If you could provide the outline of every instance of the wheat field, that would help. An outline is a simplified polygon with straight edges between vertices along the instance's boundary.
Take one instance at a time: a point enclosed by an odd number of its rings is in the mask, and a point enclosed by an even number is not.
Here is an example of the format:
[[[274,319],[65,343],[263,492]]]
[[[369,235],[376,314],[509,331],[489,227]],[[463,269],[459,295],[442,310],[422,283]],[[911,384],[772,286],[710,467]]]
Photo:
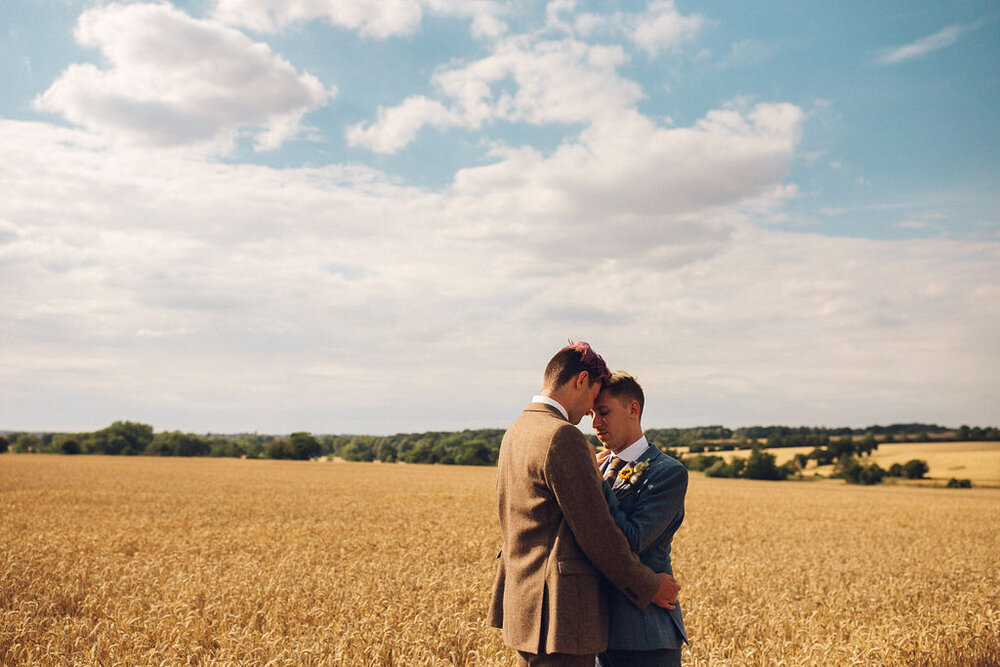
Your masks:
[[[0,663],[7,665],[262,664],[285,665],[511,665],[514,656],[483,623],[499,539],[494,507],[493,469],[385,464],[17,455],[0,455]],[[837,482],[758,482],[691,475],[686,520],[675,541],[674,558],[691,645],[684,653],[685,665],[1000,664],[1000,490],[952,490],[903,487],[856,487]]]

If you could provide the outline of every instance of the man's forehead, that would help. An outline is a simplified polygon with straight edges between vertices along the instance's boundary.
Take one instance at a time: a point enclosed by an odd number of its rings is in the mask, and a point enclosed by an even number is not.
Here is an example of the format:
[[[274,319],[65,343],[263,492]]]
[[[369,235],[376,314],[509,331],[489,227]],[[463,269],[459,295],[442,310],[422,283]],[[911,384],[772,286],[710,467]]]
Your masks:
[[[611,403],[615,397],[607,390],[602,390],[599,394],[595,400],[595,405]]]

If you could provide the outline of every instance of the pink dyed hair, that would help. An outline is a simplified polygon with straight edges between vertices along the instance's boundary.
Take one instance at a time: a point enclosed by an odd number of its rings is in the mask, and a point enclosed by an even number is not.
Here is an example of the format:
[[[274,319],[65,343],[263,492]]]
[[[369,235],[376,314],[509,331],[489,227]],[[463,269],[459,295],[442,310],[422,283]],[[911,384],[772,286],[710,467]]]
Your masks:
[[[588,371],[590,385],[596,382],[603,382],[611,377],[611,372],[602,357],[596,353],[588,343],[583,341],[575,342],[571,340],[568,345],[562,348],[549,362],[545,370],[544,381],[545,387],[558,388],[583,371]]]

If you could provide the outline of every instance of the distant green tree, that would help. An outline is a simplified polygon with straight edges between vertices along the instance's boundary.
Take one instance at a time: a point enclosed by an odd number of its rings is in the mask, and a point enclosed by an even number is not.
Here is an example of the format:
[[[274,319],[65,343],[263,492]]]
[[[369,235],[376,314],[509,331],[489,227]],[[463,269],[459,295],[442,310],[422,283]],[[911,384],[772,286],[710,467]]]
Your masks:
[[[746,463],[743,475],[747,478],[761,480],[784,480],[787,476],[787,472],[776,465],[776,455],[764,452],[758,447],[754,447]]]
[[[856,449],[852,434],[846,434],[828,444],[827,448],[832,454],[834,459],[840,458],[842,455],[846,454],[853,455]]]
[[[41,437],[32,433],[17,433],[12,435],[11,450],[17,453],[38,453],[42,451],[44,443]]]
[[[843,476],[848,484],[872,485],[880,483],[885,476],[885,471],[875,463],[866,466],[861,464],[853,459],[843,472]]]
[[[852,458],[848,464],[837,475],[843,477],[848,484],[860,484],[860,478],[863,467],[856,461],[858,460]]]
[[[888,470],[887,475],[891,477],[901,477],[905,476],[905,471],[903,465],[897,462],[892,464]]]
[[[192,457],[209,455],[212,447],[208,439],[194,434],[173,431],[157,433],[143,452],[148,455]]]
[[[972,488],[971,480],[967,479],[961,479],[951,478],[947,484],[947,488]]]
[[[0,436],[0,453],[5,453],[9,451],[9,444],[10,446],[9,439],[5,436]]]
[[[688,470],[696,472],[703,472],[718,462],[724,463],[723,457],[709,454],[698,454],[694,456],[687,456],[682,459],[682,462]]]
[[[708,477],[729,477],[729,470],[725,461],[720,459],[704,470],[704,474]]]
[[[913,459],[904,464],[903,468],[906,476],[909,479],[922,479],[929,471],[929,467],[926,461],[917,459]]]
[[[267,458],[274,459],[290,459],[294,458],[291,443],[286,439],[276,439],[267,443],[265,447],[265,454]]]
[[[836,458],[833,453],[827,448],[815,448],[810,452],[809,457],[815,460],[818,466],[828,465],[834,462]]]
[[[63,439],[59,442],[59,450],[62,454],[71,455],[79,455],[82,451],[81,446],[77,439],[71,437]]]
[[[884,469],[883,469],[876,463],[872,463],[871,465],[865,466],[860,479],[861,483],[865,485],[871,485],[881,483],[886,474]]]
[[[720,459],[704,470],[704,474],[709,477],[714,477],[737,478],[743,475],[747,460],[740,457],[735,457],[728,463],[720,457]]]
[[[433,450],[433,446],[428,443],[419,443],[412,449],[407,452],[404,459],[408,463],[431,463],[435,462]]]
[[[112,455],[135,455],[143,453],[153,439],[153,430],[151,426],[144,424],[127,421],[116,421],[112,425],[92,434],[89,440],[91,451]]]
[[[298,460],[305,460],[319,456],[322,448],[318,440],[309,433],[305,432],[297,432],[291,434],[289,438],[291,457]]]
[[[746,465],[747,459],[739,457],[734,457],[727,465],[726,469],[727,477],[735,478],[743,475]]]
[[[857,449],[859,452],[863,452],[870,455],[872,451],[878,450],[878,443],[873,432],[868,430],[864,435],[857,443]]]
[[[806,463],[809,461],[807,456],[801,459],[797,455],[787,461],[779,467],[786,480],[789,477],[801,477]]]
[[[337,455],[349,461],[372,461],[375,457],[372,443],[373,438],[361,436],[354,436],[340,446],[337,451]]]
[[[454,459],[456,464],[461,465],[474,465],[481,466],[490,464],[490,454],[486,443],[480,440],[471,440],[460,445]]]

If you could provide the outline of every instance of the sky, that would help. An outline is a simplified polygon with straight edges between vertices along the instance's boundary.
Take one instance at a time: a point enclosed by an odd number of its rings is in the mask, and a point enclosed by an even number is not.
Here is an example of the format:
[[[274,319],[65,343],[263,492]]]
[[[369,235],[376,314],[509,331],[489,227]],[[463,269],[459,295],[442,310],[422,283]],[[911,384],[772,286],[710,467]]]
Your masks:
[[[84,431],[125,419],[193,433],[390,433],[506,427],[540,388],[544,364],[568,339],[589,341],[612,367],[634,373],[646,391],[646,428],[767,425],[856,426],[909,422],[996,425],[1000,417],[1000,6],[990,1],[772,2],[441,0],[191,0],[185,1],[3,0],[0,20],[0,430]]]

